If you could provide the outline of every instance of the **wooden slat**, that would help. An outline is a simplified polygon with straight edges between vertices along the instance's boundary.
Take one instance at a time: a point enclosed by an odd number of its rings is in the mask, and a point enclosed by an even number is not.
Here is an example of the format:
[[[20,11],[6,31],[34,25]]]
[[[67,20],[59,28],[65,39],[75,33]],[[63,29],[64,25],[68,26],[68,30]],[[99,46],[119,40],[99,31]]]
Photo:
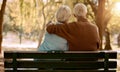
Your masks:
[[[43,68],[100,68],[104,67],[104,63],[102,62],[35,62],[37,63],[30,62],[26,61],[28,62],[17,62],[17,67],[30,68],[28,67],[32,68],[36,67]],[[13,67],[11,63],[10,64],[6,63],[5,62],[5,66],[8,67]]]
[[[103,58],[105,53],[104,52],[94,52],[93,50],[93,53],[88,51],[89,52],[79,52],[73,53],[75,52],[69,53],[70,52],[60,53],[51,53],[41,52],[43,53],[39,52],[5,52],[4,54],[5,56],[3,57],[8,58],[14,57],[13,56],[15,53],[17,56],[17,58],[41,58],[39,59],[48,58],[46,59],[53,58],[76,58],[77,57],[82,58],[86,58],[84,57],[89,58],[89,57],[92,58],[99,58],[97,57],[102,58]],[[109,58],[116,58],[117,57],[116,54],[118,53],[114,52],[106,52],[108,55],[109,53]]]
[[[91,69],[89,68],[94,69],[92,68],[96,69],[100,68],[104,68],[104,62],[97,61],[91,62],[82,62],[84,61],[80,62],[71,62],[73,61],[69,62],[44,62],[46,61],[41,62],[37,62],[25,61],[20,61],[22,62],[17,62],[17,67],[22,68],[36,68],[34,67],[38,68],[36,67],[41,68],[51,68],[49,67],[54,68],[79,68],[83,69],[83,68],[87,69]],[[112,61],[108,63],[109,68],[116,68],[116,61]],[[7,68],[15,67],[11,64],[13,63],[7,63],[6,61],[5,66]]]
[[[34,58],[45,59],[58,58],[58,59],[61,58],[79,58],[77,57],[81,58],[85,57],[83,58],[87,57],[86,58],[92,57],[91,58],[99,57],[99,55],[98,57],[99,53],[95,54],[86,54],[82,53],[84,54],[80,53],[74,53],[76,54],[72,53],[67,54],[69,53],[61,53],[63,54],[59,53],[54,53],[56,54],[52,53],[7,53],[9,54],[5,54],[5,58],[9,58],[13,57],[14,54],[18,55],[17,56],[17,58]],[[100,55],[103,56],[105,55]],[[39,55],[38,56],[38,54],[39,54]],[[89,55],[89,56],[88,57],[88,55]]]
[[[83,70],[85,71],[81,70],[53,70],[55,71],[51,70],[19,70],[16,72],[106,72],[103,70]],[[116,72],[116,70],[110,70],[107,72]],[[12,71],[7,71],[7,70],[4,72],[14,72]]]

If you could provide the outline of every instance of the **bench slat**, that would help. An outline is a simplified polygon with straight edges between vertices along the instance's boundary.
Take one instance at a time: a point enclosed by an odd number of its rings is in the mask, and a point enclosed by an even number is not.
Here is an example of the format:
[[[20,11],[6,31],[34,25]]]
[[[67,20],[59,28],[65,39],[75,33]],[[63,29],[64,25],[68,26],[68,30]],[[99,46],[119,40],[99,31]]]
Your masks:
[[[7,58],[11,58],[15,55],[13,54],[16,54],[17,58],[34,58],[45,59],[58,58],[58,59],[61,58],[79,58],[77,57],[82,58],[104,58],[105,54],[106,53],[102,52],[94,52],[93,50],[93,53],[89,52],[82,52],[78,53],[80,52],[74,53],[66,53],[68,52],[62,53],[51,53],[41,52],[43,53],[39,52],[7,52],[3,53],[6,55],[3,57]],[[118,53],[114,52],[107,52],[106,54],[109,54],[109,58],[117,58],[117,55],[116,54]]]
[[[25,68],[36,68],[34,67],[39,68],[51,68],[49,67],[56,68],[79,68],[84,69],[82,68],[89,69],[91,68],[92,69],[104,68],[104,62],[99,61],[89,62],[82,62],[84,61],[80,62],[71,62],[73,61],[69,62],[59,62],[61,61],[57,62],[44,62],[46,61],[40,62],[35,62],[27,61],[23,61],[21,62],[17,62],[17,67],[22,68],[20,67]],[[116,61],[112,61],[108,63],[109,68],[115,68],[116,66]],[[13,63],[5,63],[5,67],[12,68],[10,67],[15,67],[11,64]]]
[[[16,72],[106,72],[103,70],[90,70],[92,71],[88,70],[83,70],[85,71],[81,70],[53,70],[55,71],[49,70],[19,70]],[[110,70],[107,72],[116,72],[116,70]],[[5,70],[7,71],[4,72],[14,72],[12,70],[10,71]]]

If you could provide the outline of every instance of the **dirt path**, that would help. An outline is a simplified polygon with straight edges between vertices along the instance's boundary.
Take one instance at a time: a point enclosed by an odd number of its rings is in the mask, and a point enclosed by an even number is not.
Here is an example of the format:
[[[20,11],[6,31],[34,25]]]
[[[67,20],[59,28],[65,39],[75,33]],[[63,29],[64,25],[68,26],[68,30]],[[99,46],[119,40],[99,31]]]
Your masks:
[[[22,43],[20,44],[19,36],[15,33],[11,32],[9,32],[9,34],[8,32],[6,36],[3,36],[3,40],[2,45],[3,48],[36,48],[38,43],[39,42],[30,41],[32,40],[22,39]]]

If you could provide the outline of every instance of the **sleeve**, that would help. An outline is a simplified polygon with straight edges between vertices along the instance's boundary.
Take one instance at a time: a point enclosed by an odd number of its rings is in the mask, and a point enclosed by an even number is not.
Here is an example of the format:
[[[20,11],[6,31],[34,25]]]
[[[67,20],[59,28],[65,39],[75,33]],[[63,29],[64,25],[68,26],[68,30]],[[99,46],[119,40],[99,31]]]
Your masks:
[[[51,34],[55,34],[60,36],[64,38],[71,36],[69,34],[69,28],[67,24],[57,24],[55,25],[49,25],[47,28],[47,32]]]

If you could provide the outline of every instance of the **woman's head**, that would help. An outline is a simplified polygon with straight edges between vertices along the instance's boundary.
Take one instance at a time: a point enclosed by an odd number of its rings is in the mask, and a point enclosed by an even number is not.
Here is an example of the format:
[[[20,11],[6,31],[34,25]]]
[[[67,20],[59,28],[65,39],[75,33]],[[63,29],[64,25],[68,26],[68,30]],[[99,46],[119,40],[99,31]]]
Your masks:
[[[87,8],[84,4],[80,3],[79,3],[75,5],[73,9],[73,12],[76,17],[81,17],[79,16],[86,17],[87,12]]]
[[[62,5],[58,10],[56,13],[56,18],[58,22],[64,22],[68,21],[69,17],[70,19],[71,14],[71,10],[68,6],[64,5]]]

